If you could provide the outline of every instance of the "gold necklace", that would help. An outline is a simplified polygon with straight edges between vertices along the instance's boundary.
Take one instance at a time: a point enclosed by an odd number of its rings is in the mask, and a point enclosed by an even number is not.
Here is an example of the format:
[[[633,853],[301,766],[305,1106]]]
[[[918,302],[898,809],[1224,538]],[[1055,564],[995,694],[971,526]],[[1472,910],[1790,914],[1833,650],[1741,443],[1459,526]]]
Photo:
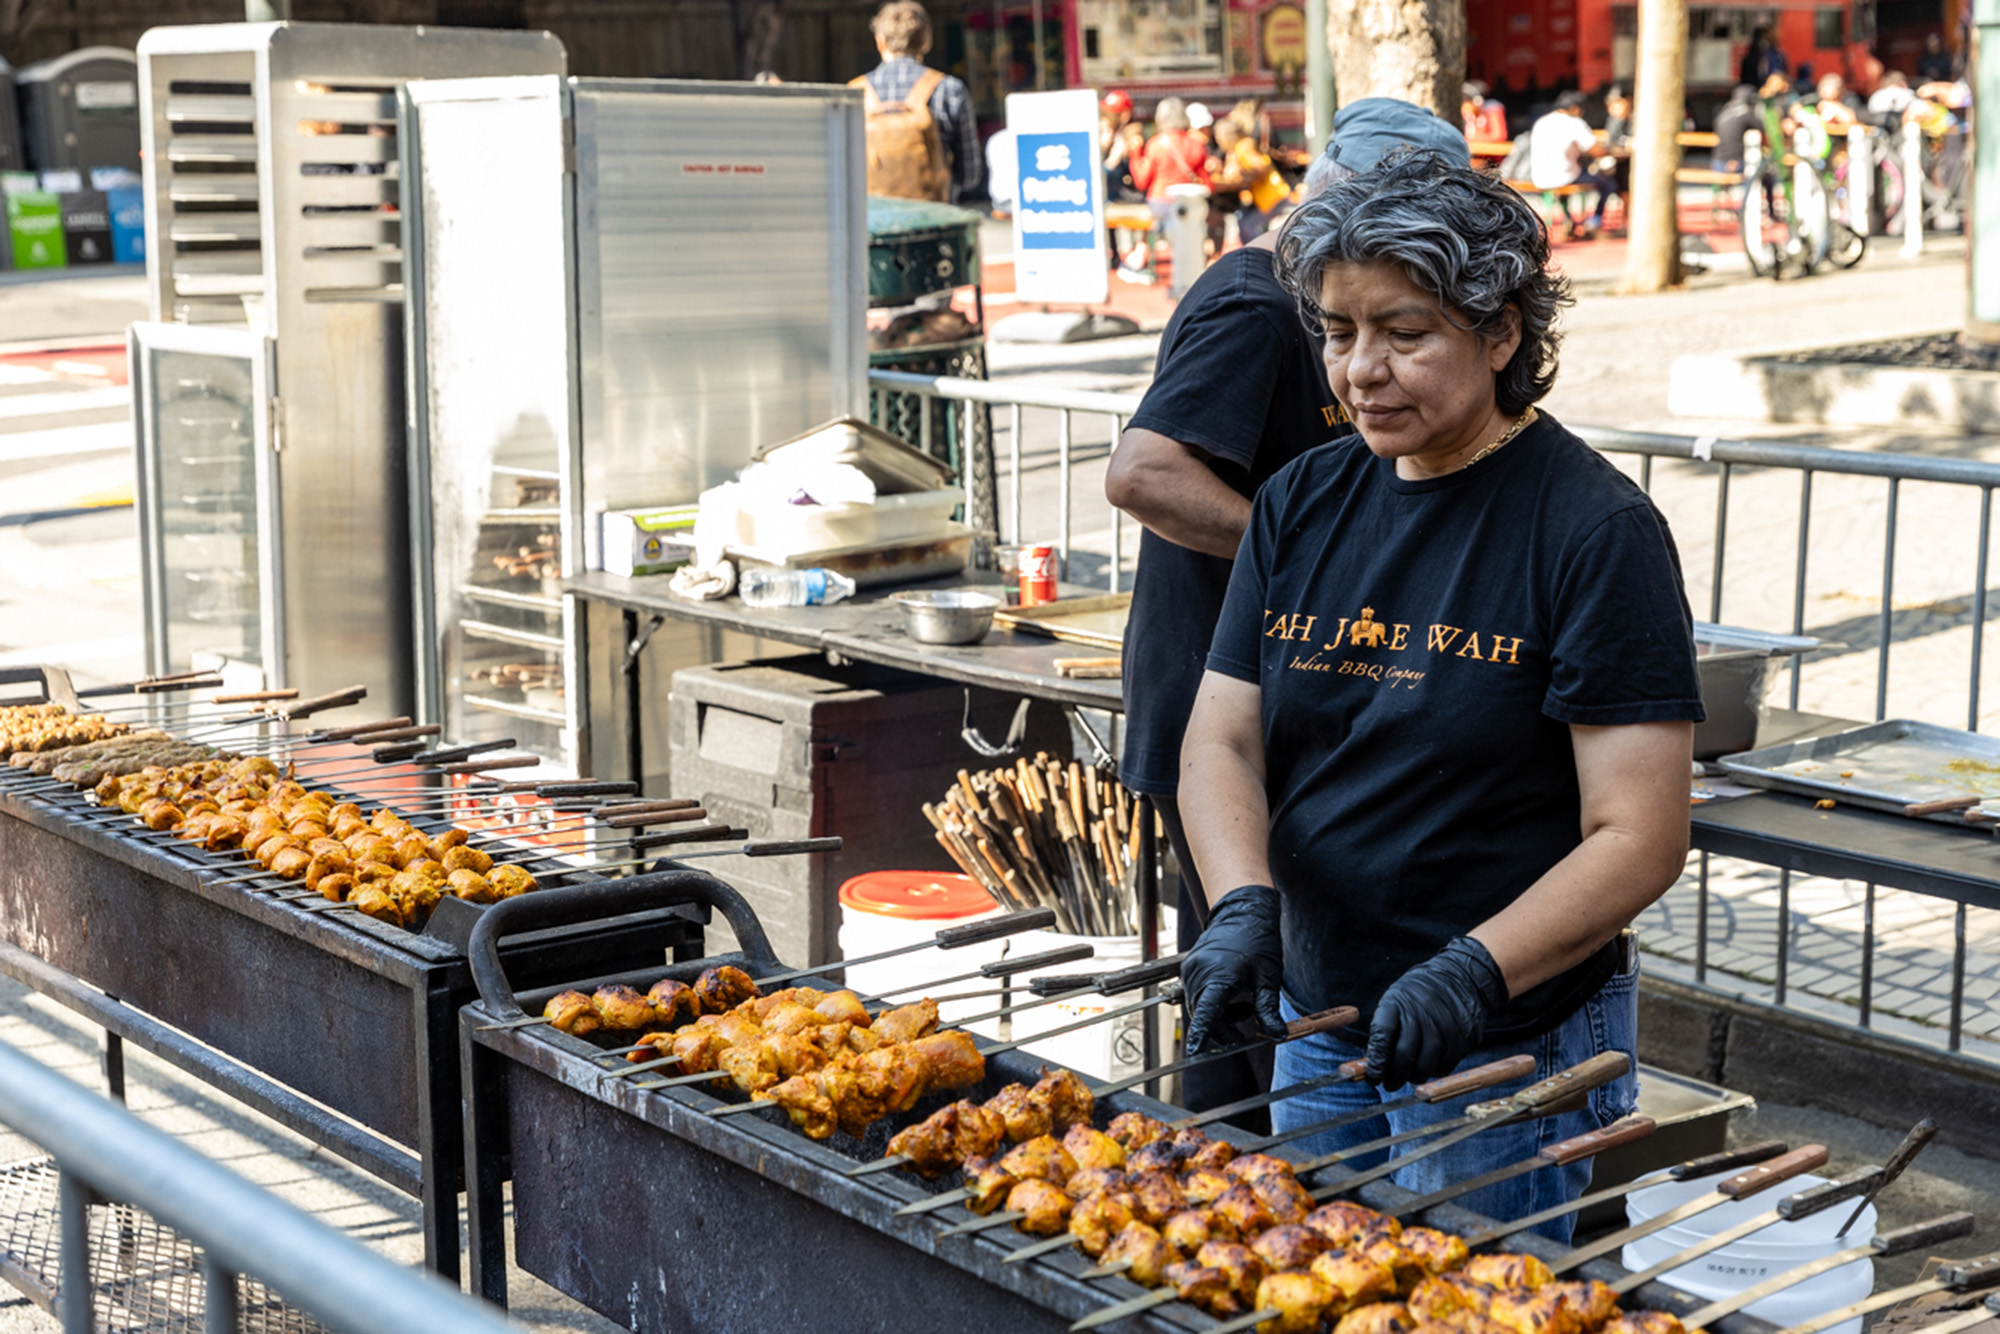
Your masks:
[[[1472,456],[1459,470],[1463,470],[1476,464],[1510,441],[1537,418],[1538,414],[1535,407],[1531,406],[1510,425],[1507,430]]]

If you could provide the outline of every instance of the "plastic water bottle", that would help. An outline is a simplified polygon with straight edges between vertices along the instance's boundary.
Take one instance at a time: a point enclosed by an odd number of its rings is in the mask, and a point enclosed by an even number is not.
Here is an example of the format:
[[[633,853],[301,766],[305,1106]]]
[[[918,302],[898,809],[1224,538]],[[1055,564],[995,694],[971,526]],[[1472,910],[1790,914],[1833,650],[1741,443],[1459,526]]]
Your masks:
[[[737,590],[743,604],[754,607],[803,606],[832,604],[852,595],[857,588],[853,581],[837,572],[821,568],[797,570],[752,568],[742,571]]]

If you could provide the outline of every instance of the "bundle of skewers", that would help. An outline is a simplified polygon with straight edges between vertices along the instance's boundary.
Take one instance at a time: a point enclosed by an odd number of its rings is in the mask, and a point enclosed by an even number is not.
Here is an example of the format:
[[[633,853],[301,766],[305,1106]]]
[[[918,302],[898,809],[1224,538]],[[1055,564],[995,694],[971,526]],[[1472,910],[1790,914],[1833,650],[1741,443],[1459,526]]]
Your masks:
[[[1013,911],[1045,906],[1056,911],[1060,931],[1070,934],[1110,936],[1133,934],[1139,930],[1136,885],[1140,833],[1138,800],[1114,779],[1093,767],[1057,760],[1042,752],[1013,766],[972,774],[960,769],[956,782],[939,803],[922,808],[947,854],[1003,908]]]

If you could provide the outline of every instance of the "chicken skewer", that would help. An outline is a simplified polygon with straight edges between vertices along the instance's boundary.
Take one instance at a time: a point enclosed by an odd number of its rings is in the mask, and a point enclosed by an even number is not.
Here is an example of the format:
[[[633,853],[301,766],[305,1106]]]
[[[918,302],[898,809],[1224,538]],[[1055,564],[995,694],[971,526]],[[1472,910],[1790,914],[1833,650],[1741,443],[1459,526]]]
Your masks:
[[[1158,995],[1048,1030],[1032,1037],[975,1049],[982,1058],[1015,1050],[1020,1047],[1137,1013],[1165,1003],[1179,1003],[1179,988],[1175,984]],[[760,1103],[754,1102],[743,1104],[724,1104],[710,1110],[709,1115],[717,1117],[740,1114],[759,1109]]]
[[[1509,1167],[1462,1182],[1409,1203],[1389,1214],[1397,1219],[1421,1212],[1469,1193],[1528,1172],[1582,1160],[1613,1148],[1645,1138],[1653,1133],[1656,1124],[1649,1118],[1634,1115],[1601,1130],[1586,1133],[1545,1147],[1535,1155]],[[980,1231],[1021,1215],[997,1214],[947,1231],[945,1236]]]
[[[1259,1037],[1235,1046],[1201,1054],[1148,1070],[1093,1090],[1097,1096],[1107,1096],[1206,1062],[1230,1057],[1277,1042],[1287,1041],[1315,1032],[1327,1031],[1344,1027],[1358,1019],[1358,1011],[1351,1007],[1341,1007],[1303,1018],[1288,1025],[1287,1037],[1280,1039]],[[847,1176],[860,1177],[911,1164],[916,1161],[909,1153],[894,1151],[892,1143],[892,1151],[883,1157],[848,1170]],[[925,1166],[940,1169],[942,1165],[930,1158]],[[922,1128],[913,1128],[920,1136]]]
[[[1095,948],[1085,941],[1036,954],[995,961],[965,973],[934,979],[926,983],[875,994],[863,998],[879,1002],[910,992],[972,979],[1004,977],[1092,957]],[[648,1043],[636,1046],[608,1050],[605,1055],[624,1055],[649,1049]],[[942,1003],[947,997],[932,997]]]
[[[990,919],[957,927],[946,928],[915,948],[933,947],[947,949],[1029,930],[1041,929],[1052,923],[1054,916],[1030,913]],[[549,1022],[544,1017],[529,1017],[483,1026],[480,1031],[524,1027]],[[756,980],[751,984],[761,989],[776,981],[787,981],[810,970],[797,970]],[[850,963],[869,962],[885,954],[846,961]],[[912,951],[908,946],[888,953],[900,954]]]
[[[1381,1104],[1385,1109],[1420,1101],[1434,1103],[1452,1100],[1534,1072],[1533,1057],[1522,1055],[1447,1076],[1417,1088],[1408,1099]],[[1310,1091],[1332,1080],[1354,1082],[1363,1078],[1366,1062],[1358,1059],[1343,1065],[1335,1075],[1300,1083],[1274,1092],[1281,1095]],[[1177,1131],[1226,1117],[1238,1109],[1232,1104],[1173,1122],[1168,1131]],[[1011,1253],[1002,1263],[1020,1263],[1060,1248],[1067,1240],[1036,1244]],[[1250,1145],[1244,1145],[1243,1152],[1255,1151]]]

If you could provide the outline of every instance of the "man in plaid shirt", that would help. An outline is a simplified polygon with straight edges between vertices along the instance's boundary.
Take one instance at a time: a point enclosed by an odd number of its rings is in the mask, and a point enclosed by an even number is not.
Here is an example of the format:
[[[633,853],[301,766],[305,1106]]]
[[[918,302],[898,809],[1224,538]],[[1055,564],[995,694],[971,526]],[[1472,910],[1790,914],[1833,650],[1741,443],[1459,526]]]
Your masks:
[[[878,12],[870,25],[882,62],[865,76],[876,97],[886,104],[898,103],[908,96],[926,72],[922,59],[931,47],[931,31],[927,13],[916,0],[892,0]],[[949,203],[978,191],[983,179],[980,148],[969,93],[963,81],[946,74],[928,99],[928,108],[937,126],[950,174]]]

